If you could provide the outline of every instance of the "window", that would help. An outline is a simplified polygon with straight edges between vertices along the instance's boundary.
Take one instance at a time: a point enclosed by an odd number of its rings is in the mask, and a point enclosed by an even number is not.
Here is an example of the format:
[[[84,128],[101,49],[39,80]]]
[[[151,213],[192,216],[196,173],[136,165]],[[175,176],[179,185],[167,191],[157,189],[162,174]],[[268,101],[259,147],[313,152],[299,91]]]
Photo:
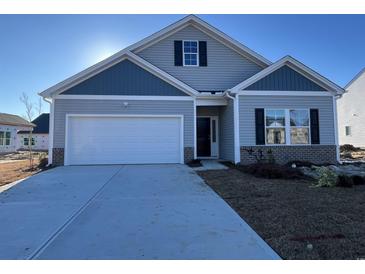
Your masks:
[[[29,138],[28,137],[24,137],[23,142],[24,146],[29,146]],[[33,137],[32,138],[32,144],[30,145],[34,146],[35,145],[35,141]]]
[[[9,146],[11,142],[11,132],[7,131],[8,132],[4,131],[0,131],[0,146]]]
[[[351,136],[351,127],[349,126],[345,126],[345,135],[347,136]]]
[[[183,41],[183,62],[184,66],[197,66],[199,65],[198,54],[198,41]]]
[[[267,110],[266,111],[265,119],[266,133],[266,143],[269,144],[284,144],[286,143],[285,139],[286,135],[285,126],[285,110],[273,110],[269,109]]]
[[[3,146],[5,143],[5,132],[4,131],[0,131],[0,146]]]
[[[270,145],[281,144],[310,144],[310,126],[309,109],[265,109],[265,124],[266,144]]]
[[[290,136],[291,144],[309,144],[309,115],[308,110],[290,110]]]

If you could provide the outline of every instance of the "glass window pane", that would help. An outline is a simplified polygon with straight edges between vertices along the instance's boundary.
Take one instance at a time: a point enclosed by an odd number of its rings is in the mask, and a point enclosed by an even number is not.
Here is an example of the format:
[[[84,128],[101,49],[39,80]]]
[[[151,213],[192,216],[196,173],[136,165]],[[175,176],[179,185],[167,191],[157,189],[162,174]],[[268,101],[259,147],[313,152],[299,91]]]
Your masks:
[[[310,129],[302,127],[304,128],[291,128],[291,143],[294,144],[308,144],[309,142],[309,130]]]
[[[212,120],[212,142],[215,143],[216,141],[216,120]]]
[[[266,143],[269,144],[285,144],[285,129],[283,128],[267,128],[266,131]]]
[[[191,65],[197,65],[197,56],[194,54],[192,54],[190,58],[191,58]]]
[[[276,127],[285,126],[285,111],[283,110],[272,110],[268,109],[267,111],[266,109],[266,126],[272,127]]]
[[[11,132],[6,132],[6,138],[11,138]]]
[[[290,125],[293,126],[309,126],[309,115],[307,110],[290,110]]]

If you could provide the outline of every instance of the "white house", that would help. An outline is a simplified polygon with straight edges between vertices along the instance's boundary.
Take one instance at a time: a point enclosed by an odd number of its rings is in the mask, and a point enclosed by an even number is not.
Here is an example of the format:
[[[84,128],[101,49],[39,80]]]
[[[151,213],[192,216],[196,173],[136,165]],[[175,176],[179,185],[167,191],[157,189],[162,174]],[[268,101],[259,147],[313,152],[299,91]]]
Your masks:
[[[361,72],[356,75],[345,87],[346,92],[343,94],[342,98],[337,101],[338,107],[338,119],[339,137],[339,141],[341,145],[346,144],[351,144],[357,147],[365,147],[365,67]]]
[[[28,131],[34,127],[34,124],[30,123],[24,119],[16,115],[8,114],[4,113],[0,113],[0,154],[5,153],[15,152],[18,148],[19,144],[18,135],[17,133],[22,130],[28,130]]]
[[[47,113],[43,113],[31,122],[35,125],[35,127],[32,132],[32,140],[29,140],[29,131],[19,131],[18,134],[18,138],[19,142],[18,147],[20,149],[28,149],[29,147],[29,142],[33,143],[32,144],[32,148],[33,150],[42,151],[47,151],[48,149],[49,122],[49,114]]]

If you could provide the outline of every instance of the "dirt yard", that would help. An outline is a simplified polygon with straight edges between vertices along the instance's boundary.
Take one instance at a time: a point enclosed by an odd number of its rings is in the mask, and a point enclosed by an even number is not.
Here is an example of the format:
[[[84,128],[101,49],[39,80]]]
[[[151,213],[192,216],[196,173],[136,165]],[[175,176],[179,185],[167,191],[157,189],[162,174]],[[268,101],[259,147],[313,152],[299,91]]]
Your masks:
[[[30,155],[26,152],[18,152],[4,155],[0,155],[0,186],[8,184],[18,180],[30,176],[42,170],[38,166],[40,153],[34,153],[33,159],[33,169],[30,169],[28,155]]]
[[[284,259],[365,259],[365,185],[356,186],[352,188],[313,188],[310,181],[301,180],[264,179],[254,177],[236,169],[220,170],[197,172],[201,177]]]

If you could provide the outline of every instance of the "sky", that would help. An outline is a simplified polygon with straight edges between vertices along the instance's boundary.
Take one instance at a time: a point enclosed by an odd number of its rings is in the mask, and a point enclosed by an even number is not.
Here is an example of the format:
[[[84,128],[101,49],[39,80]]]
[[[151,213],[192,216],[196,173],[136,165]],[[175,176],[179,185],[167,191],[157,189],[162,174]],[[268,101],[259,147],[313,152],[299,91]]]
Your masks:
[[[184,17],[184,15],[0,15],[0,112],[22,115],[26,112],[19,98],[24,91],[34,103],[38,102],[38,93],[76,73],[90,66],[133,43]],[[365,36],[363,32],[365,25],[365,15],[198,15],[204,20],[273,62],[289,54],[342,87],[346,85],[365,65]],[[49,112],[49,103],[43,102],[43,112]]]

